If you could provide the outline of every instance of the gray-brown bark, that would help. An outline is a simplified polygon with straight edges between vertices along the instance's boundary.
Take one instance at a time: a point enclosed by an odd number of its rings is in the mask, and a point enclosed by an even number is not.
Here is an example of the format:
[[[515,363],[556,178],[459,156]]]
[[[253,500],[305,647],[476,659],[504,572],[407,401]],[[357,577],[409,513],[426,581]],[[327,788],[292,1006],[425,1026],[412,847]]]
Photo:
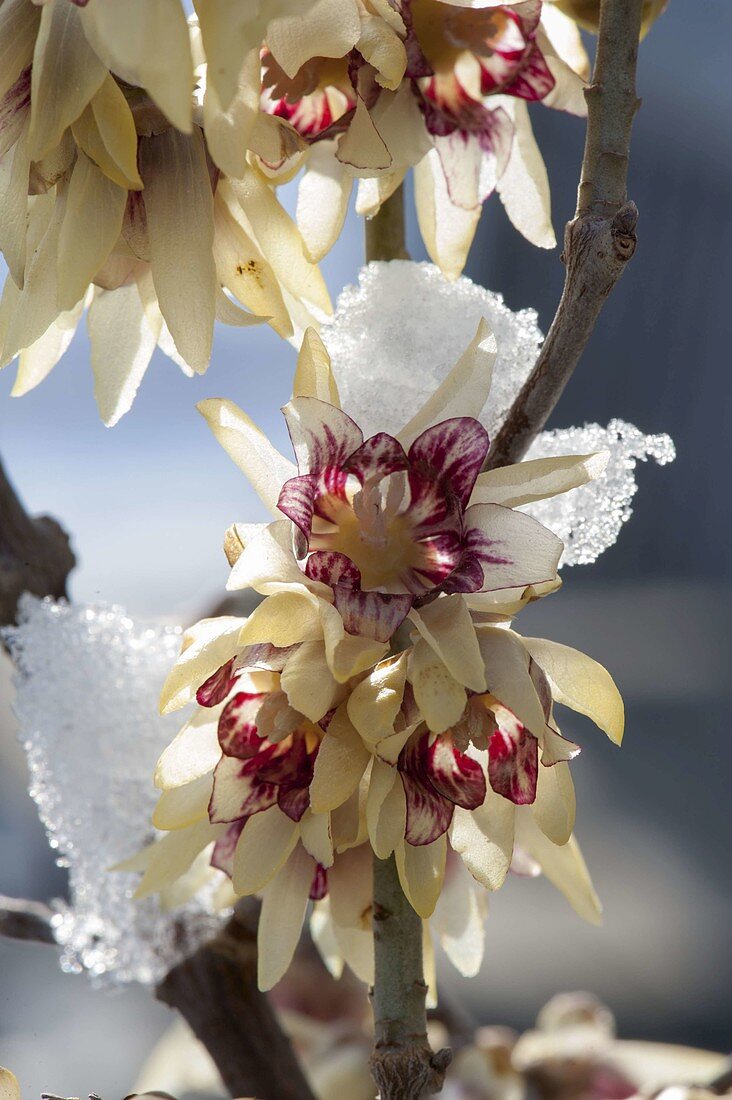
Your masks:
[[[495,438],[486,463],[487,470],[520,460],[548,419],[580,359],[604,303],[635,252],[638,210],[626,195],[632,121],[639,105],[634,86],[643,0],[602,0],[597,52],[592,82],[585,92],[588,106],[588,123],[576,214],[565,230],[563,259],[567,268],[563,293],[554,319],[536,363]]]

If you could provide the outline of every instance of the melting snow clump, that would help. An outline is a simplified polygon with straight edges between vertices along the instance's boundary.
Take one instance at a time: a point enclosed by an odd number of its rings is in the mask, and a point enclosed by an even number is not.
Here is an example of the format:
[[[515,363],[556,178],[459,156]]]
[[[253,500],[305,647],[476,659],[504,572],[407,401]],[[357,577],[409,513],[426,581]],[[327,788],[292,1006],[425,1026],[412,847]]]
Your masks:
[[[220,923],[206,892],[166,913],[154,897],[139,901],[131,899],[140,878],[137,874],[110,873],[109,868],[142,848],[155,834],[150,822],[157,795],[151,780],[156,760],[181,725],[180,714],[159,718],[157,705],[161,685],[180,648],[180,631],[174,627],[134,623],[121,608],[72,606],[26,596],[21,603],[20,624],[5,633],[16,665],[16,711],[29,763],[32,795],[60,863],[69,870],[70,904],[56,902],[55,936],[63,948],[61,967],[70,972],[86,971],[101,984],[160,981],[168,969],[213,933]]]
[[[322,326],[321,334],[329,353],[344,408],[357,422],[367,437],[381,430],[395,435],[434,391],[474,337],[481,317],[486,319],[497,338],[498,352],[490,397],[480,418],[493,437],[533,365],[542,339],[533,308],[514,313],[504,304],[502,296],[487,290],[464,277],[449,282],[433,264],[405,261],[374,262],[361,269],[358,285],[346,287],[339,297],[333,319]]]
[[[544,432],[535,440],[526,457],[530,459],[568,454],[582,454],[605,450],[611,453],[606,471],[599,479],[555,498],[533,503],[524,509],[557,534],[566,543],[561,565],[589,564],[617,541],[620,530],[632,513],[631,503],[638,488],[635,478],[636,463],[653,458],[662,466],[675,458],[674,444],[667,434],[647,435],[631,424],[615,418],[604,428],[596,424]]]

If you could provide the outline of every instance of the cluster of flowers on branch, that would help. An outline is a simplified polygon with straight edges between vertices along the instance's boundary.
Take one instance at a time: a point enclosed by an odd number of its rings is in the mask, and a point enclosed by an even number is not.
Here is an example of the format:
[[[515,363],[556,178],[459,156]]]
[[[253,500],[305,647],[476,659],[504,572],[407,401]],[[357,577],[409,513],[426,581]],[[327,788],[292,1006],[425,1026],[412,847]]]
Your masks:
[[[575,24],[551,4],[535,0],[475,7],[450,0],[321,0],[304,4],[271,0],[255,7],[199,0],[189,21],[177,0],[86,0],[4,0],[0,7],[0,186],[4,206],[0,244],[9,272],[0,304],[0,368],[20,357],[14,395],[26,393],[44,379],[66,350],[86,309],[97,402],[104,422],[112,424],[129,409],[156,346],[188,373],[202,373],[209,363],[214,321],[242,327],[266,321],[282,336],[297,341],[332,310],[317,265],[341,232],[354,179],[358,181],[357,211],[371,218],[413,167],[419,223],[428,252],[449,277],[461,273],[485,198],[497,189],[514,224],[536,245],[554,246],[546,172],[531,131],[526,104],[535,100],[581,115],[586,61]],[[295,220],[285,211],[276,188],[302,170]]]
[[[199,708],[159,760],[155,784],[163,790],[152,821],[168,834],[124,866],[144,871],[139,895],[168,890],[194,863],[202,874],[209,865],[230,875],[235,896],[262,894],[259,971],[265,989],[277,982],[289,964],[309,901],[314,901],[313,934],[332,967],[346,960],[365,981],[372,975],[370,856],[395,857],[402,887],[415,910],[451,948],[451,956],[465,973],[479,966],[483,903],[478,887],[497,890],[509,872],[547,875],[583,917],[596,921],[600,908],[573,833],[575,798],[568,764],[581,750],[560,732],[554,705],[564,704],[588,716],[618,744],[623,734],[623,704],[609,674],[592,659],[563,645],[518,635],[511,622],[524,605],[555,590],[562,543],[520,506],[578,487],[603,472],[605,454],[540,459],[481,473],[490,444],[475,414],[488,398],[496,342],[484,321],[475,337],[438,389],[395,437],[381,431],[367,439],[340,403],[327,352],[314,330],[306,334],[285,416],[298,465],[283,457],[240,409],[227,400],[204,401],[200,407],[216,437],[248,477],[275,519],[267,525],[234,524],[226,535],[231,590],[252,589],[263,598],[250,616],[204,619],[185,634],[181,654],[163,689],[162,708],[167,713],[195,700]],[[464,915],[458,935],[448,915],[453,905]]]

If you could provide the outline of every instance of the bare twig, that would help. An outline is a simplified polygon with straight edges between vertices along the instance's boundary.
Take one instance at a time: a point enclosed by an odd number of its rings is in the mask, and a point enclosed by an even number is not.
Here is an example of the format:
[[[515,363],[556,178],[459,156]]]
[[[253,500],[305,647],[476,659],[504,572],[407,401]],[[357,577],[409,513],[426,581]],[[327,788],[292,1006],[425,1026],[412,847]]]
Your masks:
[[[157,990],[158,999],[179,1011],[208,1050],[232,1096],[255,1096],[261,1100],[315,1100],[288,1040],[280,1026],[266,996],[257,989],[256,928],[259,907],[240,906],[234,916],[216,937],[170,971]]]
[[[66,579],[76,563],[67,535],[56,521],[46,516],[31,518],[25,511],[0,462],[0,627],[14,622],[19,598],[25,590],[39,596],[51,596],[58,598],[66,595]]]
[[[387,861],[374,857],[373,922],[375,966],[375,981],[372,997],[375,1031],[375,1045],[370,1064],[372,1073],[379,1089],[380,1100],[419,1100],[440,1092],[451,1057],[451,1050],[432,1051],[427,1038],[425,1001],[427,989],[423,975],[422,942],[422,921],[405,896],[399,880],[395,859],[392,855]]]
[[[602,0],[596,60],[592,83],[585,91],[588,107],[588,125],[575,218],[566,226],[563,258],[567,268],[563,293],[554,319],[536,363],[492,445],[485,467],[490,469],[520,460],[545,424],[581,356],[604,303],[635,251],[638,210],[626,195],[631,128],[639,103],[635,90],[635,76],[643,0]]]
[[[49,944],[56,944],[52,923],[55,913],[46,905],[37,901],[0,896],[0,935],[12,939]]]

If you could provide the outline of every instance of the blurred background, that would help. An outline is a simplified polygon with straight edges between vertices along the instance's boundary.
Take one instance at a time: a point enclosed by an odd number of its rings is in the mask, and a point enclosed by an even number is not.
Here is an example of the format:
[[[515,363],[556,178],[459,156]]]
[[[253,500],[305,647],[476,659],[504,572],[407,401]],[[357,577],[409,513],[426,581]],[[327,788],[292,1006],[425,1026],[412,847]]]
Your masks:
[[[573,767],[579,802],[577,831],[606,911],[603,929],[588,928],[543,881],[514,880],[492,900],[486,961],[480,978],[467,983],[445,968],[445,979],[482,1021],[528,1027],[546,998],[561,989],[591,989],[612,1007],[623,1036],[660,1039],[726,1050],[732,1045],[730,814],[730,566],[729,289],[732,284],[732,225],[728,190],[732,161],[732,85],[728,63],[732,16],[729,0],[673,1],[642,46],[639,79],[643,105],[634,130],[629,191],[641,210],[638,253],[604,311],[582,363],[551,422],[554,427],[625,417],[646,432],[668,431],[679,453],[672,467],[641,467],[635,515],[598,564],[566,570],[563,592],[526,613],[523,632],[547,635],[587,651],[610,668],[624,694],[628,712],[626,743],[619,753],[581,719],[564,720],[565,732],[586,749]],[[213,440],[193,404],[202,397],[227,396],[242,404],[281,448],[288,446],[277,409],[289,396],[295,353],[268,330],[220,330],[208,375],[190,381],[158,354],[130,413],[111,431],[98,422],[83,333],[43,386],[20,401],[11,400],[12,368],[0,376],[0,454],[29,510],[52,512],[72,534],[79,561],[70,589],[74,601],[121,603],[135,616],[188,623],[210,608],[222,594],[228,569],[220,548],[223,531],[231,521],[266,518],[243,478]],[[11,1065],[34,1097],[44,1088],[70,1096],[96,1091],[109,1100],[124,1095],[170,1015],[139,987],[114,995],[93,991],[86,978],[61,975],[54,950],[0,941],[0,1063]],[[65,885],[28,797],[24,757],[15,740],[10,666],[0,659],[0,893],[40,898],[63,895]],[[543,253],[522,242],[495,199],[487,204],[466,275],[503,294],[511,308],[534,306],[546,331],[561,290],[564,273],[556,252]],[[557,234],[573,210],[583,139],[583,123],[535,105],[531,115],[551,179]],[[354,216],[324,268],[333,296],[357,275],[362,253],[361,228]],[[425,258],[413,224],[409,243],[413,259]]]

